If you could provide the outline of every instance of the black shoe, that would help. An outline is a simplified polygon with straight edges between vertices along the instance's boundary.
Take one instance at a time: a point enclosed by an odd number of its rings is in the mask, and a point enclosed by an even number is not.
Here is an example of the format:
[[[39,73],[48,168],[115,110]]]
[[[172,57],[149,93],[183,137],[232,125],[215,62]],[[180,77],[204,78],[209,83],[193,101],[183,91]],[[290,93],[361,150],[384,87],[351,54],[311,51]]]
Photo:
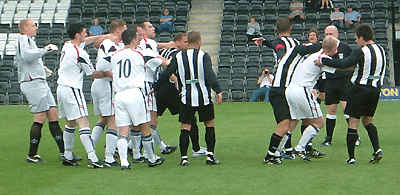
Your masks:
[[[93,161],[89,159],[88,163],[88,167],[91,168],[95,169],[96,168],[103,168],[103,166],[100,161],[94,162]]]
[[[378,149],[378,151],[373,153],[372,155],[372,159],[370,161],[371,164],[379,163],[379,162],[382,158],[383,157],[382,150],[380,149]]]
[[[307,151],[306,154],[308,156],[316,158],[323,158],[327,155],[323,153],[314,148],[315,149],[310,150],[312,151]]]
[[[134,168],[129,165],[127,166],[121,166],[121,170],[133,170]]]
[[[219,162],[221,161],[217,160],[217,158],[212,155],[208,155],[207,159],[206,160],[206,164],[213,165],[217,165],[221,163]]]
[[[63,165],[68,166],[80,166],[76,161],[75,159],[69,160],[64,157],[66,156],[62,156],[62,160],[61,160]]]
[[[137,159],[133,159],[133,161],[131,162],[136,163],[144,163],[145,160],[144,157],[141,157]]]
[[[268,164],[278,165],[282,163],[281,159],[280,157],[270,156],[266,156],[263,161],[263,163]]]
[[[177,146],[171,146],[167,145],[164,149],[164,150],[160,152],[163,154],[170,154],[174,152],[177,148]]]
[[[187,158],[182,158],[179,164],[182,166],[189,166],[189,163]]]
[[[150,162],[149,160],[148,165],[150,167],[155,167],[155,166],[163,164],[164,160],[165,162],[165,157],[160,157],[156,156],[156,161],[154,162]]]
[[[103,167],[105,168],[109,168],[115,166],[120,166],[120,164],[116,161],[115,161],[111,163],[107,162],[104,160],[103,163]]]
[[[31,163],[46,163],[46,161],[42,160],[40,156],[38,155],[34,155],[36,156],[30,157],[28,156],[26,160],[26,162]]]
[[[305,151],[300,151],[302,152],[294,150],[293,151],[294,153],[303,160],[307,161],[311,161],[311,159],[307,156]]]
[[[350,159],[350,157],[347,161],[346,159],[346,164],[356,164],[356,160],[353,158]]]
[[[331,141],[325,140],[325,141],[321,143],[321,145],[322,147],[327,146],[331,146],[332,144],[332,142]]]
[[[77,156],[73,153],[72,152],[73,158],[76,162],[83,160],[82,159],[82,158]],[[60,161],[64,160],[63,159],[64,154],[62,153],[60,153],[59,156]]]

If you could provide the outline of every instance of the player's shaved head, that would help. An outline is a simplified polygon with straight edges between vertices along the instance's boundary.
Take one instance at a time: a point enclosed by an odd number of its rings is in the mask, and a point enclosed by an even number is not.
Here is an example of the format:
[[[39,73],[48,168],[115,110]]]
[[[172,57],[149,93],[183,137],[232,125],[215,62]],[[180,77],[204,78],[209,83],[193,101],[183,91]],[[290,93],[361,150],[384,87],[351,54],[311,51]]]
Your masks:
[[[191,31],[191,33],[190,31],[187,37],[188,39],[188,44],[195,44],[200,41],[201,41],[201,37],[200,33],[199,33],[195,31]]]
[[[280,33],[286,33],[291,31],[291,23],[289,19],[287,18],[281,18],[276,22],[277,28],[277,32]]]
[[[126,22],[120,19],[115,19],[117,20],[112,21],[109,27],[110,33],[114,33],[118,28],[122,28],[122,27],[126,26]]]
[[[332,36],[336,38],[338,38],[338,33],[339,35],[337,27],[333,25],[330,25],[326,27],[325,30],[325,37]]]
[[[332,56],[337,52],[337,48],[339,41],[336,37],[330,36],[329,36],[325,38],[324,39],[322,43],[322,47],[324,51],[327,55]]]

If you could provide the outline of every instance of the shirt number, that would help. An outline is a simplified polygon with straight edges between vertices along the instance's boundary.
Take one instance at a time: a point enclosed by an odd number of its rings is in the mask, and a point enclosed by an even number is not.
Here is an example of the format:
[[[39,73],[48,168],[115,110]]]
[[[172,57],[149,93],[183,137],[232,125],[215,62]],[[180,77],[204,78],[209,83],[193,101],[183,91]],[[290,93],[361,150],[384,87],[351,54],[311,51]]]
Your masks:
[[[131,63],[129,59],[126,59],[122,64],[122,60],[118,61],[119,67],[119,78],[123,77],[122,76],[122,75],[126,78],[128,78],[130,76],[131,72]]]

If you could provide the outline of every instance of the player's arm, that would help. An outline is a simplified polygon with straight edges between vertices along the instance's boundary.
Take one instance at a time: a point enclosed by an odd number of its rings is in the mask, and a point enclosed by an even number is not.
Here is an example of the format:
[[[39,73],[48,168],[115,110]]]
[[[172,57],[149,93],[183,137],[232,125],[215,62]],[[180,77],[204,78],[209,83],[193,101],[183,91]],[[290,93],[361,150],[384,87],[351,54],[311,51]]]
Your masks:
[[[216,77],[215,73],[212,68],[212,64],[210,56],[207,54],[206,53],[203,57],[203,62],[205,78],[205,84],[214,90],[217,94],[222,92],[222,91],[218,82],[217,75]]]
[[[85,38],[85,42],[87,46],[88,45],[95,42],[97,40],[101,38],[104,40],[107,35],[98,35],[96,36],[90,36]]]
[[[164,83],[169,81],[168,80],[172,74],[176,72],[177,68],[177,59],[175,58],[173,58],[168,66],[160,75],[158,82],[157,81],[154,85],[155,92],[156,91],[160,88],[160,83]]]
[[[353,50],[352,54],[348,57],[344,59],[337,59],[321,58],[320,62],[324,65],[336,68],[344,69],[349,68],[358,64],[364,57],[364,55],[360,48],[355,50]]]
[[[176,47],[176,45],[174,41],[169,41],[171,42],[161,43],[157,42],[157,47],[160,51],[161,50],[168,48]]]
[[[298,53],[303,56],[305,55],[314,53],[319,51],[322,47],[323,46],[319,43],[314,43],[316,44],[308,45],[297,45],[294,50]]]
[[[46,53],[45,49],[39,48],[35,49],[31,49],[29,44],[28,41],[28,37],[26,36],[20,36],[19,40],[17,42],[17,48],[19,48],[19,51],[16,52],[20,52],[21,58],[27,61],[32,61],[36,60],[40,58]]]

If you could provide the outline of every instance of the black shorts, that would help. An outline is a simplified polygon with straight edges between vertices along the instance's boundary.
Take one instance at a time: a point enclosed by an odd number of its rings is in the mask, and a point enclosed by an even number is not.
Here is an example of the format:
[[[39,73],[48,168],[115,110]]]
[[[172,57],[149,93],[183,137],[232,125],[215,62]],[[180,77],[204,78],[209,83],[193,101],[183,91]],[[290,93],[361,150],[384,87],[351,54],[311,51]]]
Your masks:
[[[180,109],[180,99],[178,90],[176,89],[174,84],[171,83],[167,84],[163,84],[162,89],[158,90],[155,96],[156,97],[157,109],[157,114],[158,116],[162,116],[166,109],[168,108],[171,114],[174,115],[178,114]]]
[[[323,79],[321,78],[317,80],[316,88],[319,92],[324,93],[325,91],[325,87],[326,79]]]
[[[348,101],[350,97],[350,91],[353,85],[349,78],[344,78],[340,79],[336,79],[332,80],[328,79],[326,80],[325,89],[325,105],[339,104],[340,101]]]
[[[290,111],[289,106],[286,99],[285,93],[285,89],[280,88],[276,88],[272,87],[270,90],[269,95],[269,101],[272,106],[277,124],[286,119],[291,119]]]
[[[347,103],[346,108],[344,113],[349,115],[349,116],[360,120],[361,116],[373,117],[375,113],[379,100],[380,93],[381,89],[369,86],[358,85],[354,85],[351,90],[351,96]]]
[[[179,122],[186,124],[192,124],[196,111],[198,112],[199,118],[199,122],[202,122],[209,121],[215,118],[214,111],[214,107],[212,103],[206,106],[194,107],[189,106],[182,103],[180,105]]]

